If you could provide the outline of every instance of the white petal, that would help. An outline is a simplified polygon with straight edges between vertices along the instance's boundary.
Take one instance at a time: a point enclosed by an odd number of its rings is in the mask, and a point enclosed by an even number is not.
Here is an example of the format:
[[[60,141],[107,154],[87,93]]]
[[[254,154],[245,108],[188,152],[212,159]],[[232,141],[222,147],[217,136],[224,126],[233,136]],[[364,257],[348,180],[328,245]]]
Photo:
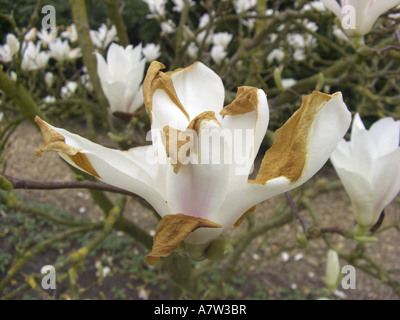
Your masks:
[[[142,197],[147,201],[159,212],[166,212],[168,209],[162,196],[155,188],[154,181],[157,174],[157,170],[151,146],[135,148],[127,152],[104,147],[63,129],[57,128],[49,126],[54,130],[63,136],[67,145],[80,150],[79,152],[85,155],[96,172],[102,181],[109,184],[132,192]],[[72,162],[67,155],[59,154],[69,163],[82,170],[79,166]]]
[[[214,111],[218,121],[222,120],[218,113],[222,110],[224,103],[224,87],[222,81],[218,75],[213,71],[200,62],[198,62],[189,67],[175,72],[171,76],[179,99],[192,120],[201,113],[205,111]]]

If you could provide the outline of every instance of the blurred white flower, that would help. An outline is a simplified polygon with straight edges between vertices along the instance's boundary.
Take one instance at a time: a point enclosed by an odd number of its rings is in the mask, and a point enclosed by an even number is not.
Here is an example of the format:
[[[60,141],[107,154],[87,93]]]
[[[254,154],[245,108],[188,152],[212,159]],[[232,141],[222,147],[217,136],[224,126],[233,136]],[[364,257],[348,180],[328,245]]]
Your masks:
[[[68,98],[76,92],[78,85],[78,83],[74,81],[68,81],[65,86],[61,87],[60,91],[60,95],[62,99],[66,99]]]
[[[198,51],[199,50],[195,43],[193,42],[192,42],[188,45],[187,49],[187,53],[189,56],[189,57],[193,58],[193,59],[197,57]]]
[[[227,53],[223,47],[219,45],[214,45],[211,49],[211,50],[210,54],[212,59],[218,64],[219,64],[226,58],[227,54]]]
[[[17,74],[13,71],[11,71],[10,74],[10,78],[14,81],[18,80],[17,79]]]
[[[59,37],[55,41],[49,44],[49,48],[50,54],[51,57],[58,61],[73,60],[78,58],[81,57],[81,50],[79,47],[72,49],[71,48],[68,41],[66,40],[62,41]]]
[[[5,44],[1,46],[0,47],[0,61],[3,63],[8,63],[12,61],[12,56],[11,51],[8,45],[9,44]]]
[[[167,2],[167,0],[144,0],[148,6],[149,10],[152,13],[146,16],[146,17],[150,19],[153,18],[157,18],[164,17],[166,13],[165,9],[165,5]]]
[[[349,37],[358,36],[363,36],[370,32],[372,28],[379,16],[400,3],[400,0],[357,0],[341,0],[340,4],[335,0],[322,0],[326,7],[334,13],[342,23],[342,26],[345,32]]]
[[[336,25],[334,25],[333,28],[333,34],[336,38],[341,40],[342,41],[347,41],[348,39],[348,38],[342,30]]]
[[[93,91],[93,84],[91,83],[89,74],[85,73],[84,74],[80,76],[80,81],[85,88],[90,92]]]
[[[27,71],[31,71],[40,69],[44,68],[47,64],[50,57],[48,52],[44,51],[40,51],[41,47],[41,43],[39,41],[36,45],[31,41],[30,40],[27,44],[25,49],[23,55],[21,66],[22,70]]]
[[[217,46],[220,46],[225,49],[227,48],[232,39],[233,35],[227,32],[221,32],[213,34],[212,39],[212,43]]]
[[[72,25],[66,27],[66,30],[61,33],[61,37],[62,37],[69,40],[72,43],[76,42],[78,40],[78,36],[75,25],[74,24],[70,24]]]
[[[359,225],[368,228],[376,224],[384,208],[396,197],[400,190],[400,149],[399,145],[400,135],[400,121],[396,121],[392,118],[384,118],[373,124],[367,131],[360,117],[357,113],[353,122],[350,141],[342,140],[339,144],[337,148],[331,156],[331,161],[347,192],[350,198],[355,219]]]
[[[103,90],[109,102],[111,111],[114,112],[119,112],[133,114],[143,103],[143,94],[141,88],[141,83],[144,77],[145,59],[141,57],[142,49],[141,44],[133,48],[132,44],[125,48],[114,43],[110,45],[107,54],[107,61],[98,53],[96,53],[97,61],[97,72],[99,76]]]
[[[37,34],[37,36],[40,40],[42,43],[44,47],[46,47],[51,43],[57,40],[57,29],[49,29],[49,31],[45,29],[41,29]]]
[[[10,53],[12,56],[16,54],[18,52],[20,44],[19,41],[15,35],[11,33],[8,33],[6,37],[6,42],[9,48]]]
[[[243,12],[245,12],[251,9],[257,4],[257,0],[235,0],[234,4],[236,13],[239,14]]]
[[[296,84],[297,81],[295,79],[289,78],[287,79],[282,79],[282,84],[285,89],[287,89],[291,87],[295,84]]]
[[[18,52],[19,48],[19,42],[17,38],[13,34],[9,33],[6,37],[6,43],[1,46],[0,47],[0,61],[4,63],[8,63],[12,61],[14,55]]]
[[[268,56],[267,57],[267,61],[270,65],[275,59],[278,63],[282,62],[285,57],[285,54],[283,50],[278,48],[273,50],[272,50]]]
[[[24,39],[24,40],[28,42],[30,41],[34,41],[36,40],[37,32],[37,28],[35,27],[33,28],[32,28],[25,34]]]
[[[171,9],[176,12],[181,12],[183,9],[185,5],[185,1],[183,0],[172,0],[173,4],[174,2],[174,7]],[[190,0],[188,1],[189,7],[194,5],[195,3],[194,1]]]
[[[302,11],[306,11],[315,10],[321,12],[326,10],[326,8],[324,4],[320,1],[319,0],[317,1],[312,1],[308,3],[303,6]]]
[[[162,21],[160,25],[161,29],[161,32],[165,34],[170,34],[175,32],[176,28],[176,26],[174,22],[170,19],[169,19],[165,21]]]
[[[53,84],[54,80],[54,74],[51,72],[46,72],[44,76],[44,78],[47,88],[51,88]]]
[[[103,23],[97,31],[95,30],[90,30],[90,36],[92,41],[96,48],[100,49],[104,49],[107,48],[110,43],[117,40],[117,31],[115,25],[112,25],[110,29]]]
[[[340,271],[340,266],[339,257],[337,252],[331,249],[329,249],[327,254],[327,258],[325,276],[325,282],[327,286],[330,290],[334,290],[334,289],[337,285],[340,275],[341,269]]]
[[[56,97],[48,95],[44,98],[43,97],[43,102],[47,104],[48,104],[56,102]]]
[[[158,44],[150,43],[146,45],[145,46],[142,50],[142,52],[147,62],[151,62],[155,60],[159,57],[161,56],[160,47],[160,45]]]

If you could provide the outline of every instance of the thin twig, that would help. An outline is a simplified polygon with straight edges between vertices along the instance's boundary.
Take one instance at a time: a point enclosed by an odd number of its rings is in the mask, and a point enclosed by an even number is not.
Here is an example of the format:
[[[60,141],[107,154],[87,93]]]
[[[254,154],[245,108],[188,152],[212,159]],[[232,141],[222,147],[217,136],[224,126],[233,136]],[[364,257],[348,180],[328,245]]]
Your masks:
[[[12,176],[4,175],[3,176],[12,183],[15,189],[31,189],[44,190],[67,189],[92,189],[117,193],[133,196],[138,196],[133,193],[120,188],[109,185],[101,182],[91,181],[82,181],[60,182],[43,182],[24,180],[11,177]]]
[[[295,205],[291,196],[289,192],[285,192],[285,196],[291,208],[292,212],[296,217],[299,221],[305,234],[306,234],[306,223],[305,219],[301,216]]]

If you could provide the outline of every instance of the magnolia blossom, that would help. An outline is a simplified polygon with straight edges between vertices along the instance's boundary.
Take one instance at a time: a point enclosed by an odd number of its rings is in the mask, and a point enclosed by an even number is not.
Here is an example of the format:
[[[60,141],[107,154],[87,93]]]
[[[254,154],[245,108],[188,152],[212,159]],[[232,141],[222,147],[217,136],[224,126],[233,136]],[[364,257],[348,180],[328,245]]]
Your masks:
[[[342,26],[348,36],[352,37],[355,36],[363,36],[371,31],[374,24],[380,15],[399,4],[400,4],[400,0],[341,0],[340,4],[335,0],[322,0],[326,7],[334,13],[338,17],[342,24]]]
[[[149,43],[143,48],[142,52],[147,62],[151,62],[154,61],[161,56],[160,47],[160,45],[159,44]]]
[[[31,71],[40,69],[44,68],[47,64],[50,57],[48,52],[44,51],[41,51],[41,44],[39,41],[36,45],[31,41],[29,41],[26,46],[26,47],[23,52],[23,57],[21,65],[22,70],[27,71]]]
[[[60,95],[62,99],[66,99],[68,98],[75,93],[78,87],[78,83],[74,81],[68,81],[65,86],[61,87],[60,91]]]
[[[161,31],[164,34],[170,34],[175,32],[176,28],[176,26],[174,22],[170,19],[169,19],[160,23]]]
[[[112,25],[110,29],[103,23],[97,31],[95,30],[90,30],[90,36],[92,41],[96,48],[100,49],[104,49],[107,48],[110,43],[117,40],[117,31],[115,25]]]
[[[15,35],[11,33],[8,33],[6,37],[6,44],[0,46],[0,61],[4,63],[8,63],[12,61],[14,55],[18,52],[19,48],[19,42]]]
[[[36,41],[37,33],[37,28],[36,27],[29,29],[29,31],[25,34],[24,39],[24,40],[28,42],[31,41]],[[26,32],[26,30],[27,29],[23,28],[23,32]]]
[[[124,152],[103,147],[62,129],[53,127],[39,118],[35,118],[44,136],[44,145],[36,151],[38,155],[45,151],[56,151],[69,163],[107,183],[133,192],[147,200],[160,215],[162,219],[155,235],[152,252],[146,256],[147,263],[156,264],[160,257],[167,257],[182,241],[194,245],[206,245],[226,230],[241,223],[245,213],[254,210],[255,205],[265,200],[299,186],[309,179],[323,166],[346,132],[351,122],[351,117],[340,92],[332,95],[315,92],[305,98],[300,108],[276,133],[275,142],[265,155],[256,178],[249,180],[249,174],[267,129],[269,118],[269,110],[266,95],[263,90],[252,87],[240,87],[232,103],[224,107],[224,88],[221,78],[202,63],[198,62],[188,67],[167,73],[161,71],[165,66],[158,62],[153,62],[150,66],[143,84],[144,101],[151,120],[151,145],[134,148]]]
[[[165,6],[167,2],[167,0],[144,0],[148,6],[149,10],[152,13],[146,16],[146,17],[150,19],[153,18],[159,18],[165,16],[166,12],[165,10]]]
[[[239,14],[243,12],[245,12],[251,9],[256,6],[257,2],[257,0],[235,0],[234,4],[235,6],[235,11]]]
[[[296,80],[292,78],[287,78],[289,79],[282,79],[281,81],[284,88],[287,89],[291,87],[297,83],[297,81]]]
[[[384,118],[378,121],[371,126],[370,130],[366,130],[360,117],[357,113],[352,126],[351,141],[342,140],[331,157],[331,161],[345,188],[351,200],[353,213],[358,224],[366,228],[372,227],[378,220],[384,208],[396,197],[400,190],[400,149],[399,145],[400,133],[400,121],[396,121],[392,118]]]
[[[71,48],[67,40],[62,41],[59,37],[54,42],[50,43],[49,42],[49,46],[50,56],[53,58],[58,61],[73,60],[78,58],[81,57],[81,51],[80,47],[71,49]]]
[[[272,50],[268,56],[267,57],[267,61],[270,65],[271,64],[275,61],[274,60],[279,63],[280,63],[284,60],[285,56],[285,52],[282,49],[278,48],[273,50]]]
[[[66,30],[61,33],[61,37],[67,39],[72,43],[76,42],[78,40],[78,36],[76,28],[74,24],[70,24],[72,25],[66,27]]]
[[[46,47],[51,43],[57,40],[57,29],[50,29],[49,31],[45,29],[41,29],[37,34],[37,36],[45,47]]]
[[[141,45],[134,47],[129,44],[126,48],[114,43],[110,45],[107,54],[107,61],[98,53],[96,53],[97,61],[97,72],[99,76],[103,90],[110,104],[110,108],[113,113],[118,112],[132,114],[143,104],[143,97],[141,87],[141,83],[143,79],[146,59],[141,57]]]
[[[217,46],[220,46],[225,49],[227,48],[232,39],[233,35],[227,32],[221,32],[213,34],[212,39],[212,43]]]
[[[185,0],[172,0],[174,4],[174,7],[172,9],[173,11],[180,12],[184,9],[185,4]],[[187,1],[190,8],[192,6],[196,3],[192,0]]]
[[[214,45],[211,49],[211,50],[210,54],[212,59],[218,64],[219,64],[224,60],[227,55],[227,53],[223,47],[219,45]]]

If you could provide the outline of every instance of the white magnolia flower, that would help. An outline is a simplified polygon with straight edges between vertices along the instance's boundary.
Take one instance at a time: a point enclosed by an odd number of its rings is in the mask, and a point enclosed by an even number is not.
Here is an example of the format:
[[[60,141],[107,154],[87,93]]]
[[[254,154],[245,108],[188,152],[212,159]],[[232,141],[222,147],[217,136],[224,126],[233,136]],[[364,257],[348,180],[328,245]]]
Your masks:
[[[107,48],[110,43],[117,40],[117,31],[115,25],[112,25],[110,29],[103,23],[97,31],[95,30],[90,30],[90,36],[92,41],[96,48],[100,49],[104,49]]]
[[[141,45],[134,47],[129,44],[126,48],[114,43],[108,48],[107,57],[107,61],[98,53],[96,53],[97,61],[97,72],[99,76],[103,90],[109,102],[111,111],[132,114],[143,104],[143,96],[141,88],[141,83],[143,79],[146,60],[141,57]]]
[[[6,42],[4,45],[0,46],[0,61],[4,63],[8,63],[12,61],[14,55],[18,52],[19,48],[19,42],[15,35],[10,33],[6,35]]]
[[[78,36],[76,28],[74,24],[70,24],[72,25],[66,27],[66,30],[61,33],[61,37],[67,39],[72,43],[76,42],[78,40]]]
[[[325,282],[328,288],[332,290],[337,286],[338,281],[340,277],[340,271],[341,273],[339,258],[338,254],[335,250],[329,249],[327,254],[327,258],[325,276]]]
[[[338,17],[342,24],[342,26],[348,36],[363,36],[371,31],[374,24],[380,15],[399,4],[400,4],[400,0],[341,0],[340,4],[335,0],[322,0],[326,7],[334,13]]]
[[[1,46],[0,47],[0,61],[3,63],[8,63],[12,61],[13,57],[13,56],[11,53],[10,47],[9,47],[7,43]]]
[[[194,59],[197,57],[199,48],[197,46],[194,42],[191,42],[188,46],[187,48],[187,52],[188,56]]]
[[[352,126],[351,141],[342,140],[335,151],[331,156],[331,160],[350,198],[355,219],[359,225],[368,228],[376,224],[383,210],[396,196],[400,190],[400,149],[399,145],[400,133],[400,121],[396,121],[392,118],[384,118],[378,121],[371,126],[370,130],[366,130],[360,117],[357,113]]]
[[[50,29],[49,31],[45,29],[41,29],[37,34],[37,36],[45,47],[46,47],[51,43],[57,40],[57,29]]]
[[[214,45],[211,49],[210,56],[211,54],[211,58],[215,61],[215,63],[219,64],[224,60],[227,55],[227,53],[223,47],[219,45]]]
[[[287,89],[291,87],[298,82],[296,80],[292,78],[287,78],[289,79],[282,79],[282,81],[281,81],[284,88]]]
[[[13,56],[18,52],[20,44],[19,41],[15,35],[11,33],[8,33],[6,37],[6,42],[9,48],[9,49],[11,56]]]
[[[223,108],[225,91],[221,78],[199,61],[189,67],[166,73],[160,72],[164,67],[160,62],[153,62],[150,66],[143,84],[144,102],[151,119],[152,145],[134,148],[124,152],[103,147],[62,129],[53,127],[37,117],[36,121],[40,127],[44,138],[44,145],[36,151],[38,155],[46,151],[56,151],[70,164],[93,175],[102,181],[133,192],[147,200],[160,215],[162,219],[155,235],[152,251],[145,259],[151,264],[157,263],[160,257],[166,257],[183,241],[191,245],[205,245],[233,226],[239,225],[244,215],[260,202],[299,186],[309,179],[323,166],[346,132],[351,122],[351,117],[340,92],[332,95],[315,92],[304,99],[301,108],[277,131],[273,146],[266,152],[257,177],[253,180],[247,179],[267,129],[269,118],[269,110],[266,96],[263,90],[252,87],[239,87],[235,101]]]
[[[231,41],[233,36],[233,35],[227,32],[220,32],[213,34],[212,39],[212,41],[213,45],[220,46],[224,49],[226,49]]]
[[[157,59],[161,56],[160,47],[160,45],[158,44],[150,43],[146,45],[145,46],[142,50],[142,52],[147,62],[151,62],[156,60]]]
[[[28,42],[31,41],[35,41],[37,36],[37,28],[35,27],[33,28],[31,28],[26,34],[25,33],[24,40]],[[23,29],[24,33],[26,30],[25,28],[25,30]]]
[[[239,14],[247,11],[251,9],[256,6],[257,2],[257,0],[235,0],[234,4],[236,13]]]
[[[62,99],[66,99],[68,98],[75,93],[78,87],[78,83],[74,81],[68,81],[65,86],[61,87],[60,91],[60,95]]]
[[[49,47],[50,55],[53,58],[58,61],[73,60],[77,59],[77,58],[81,57],[81,50],[79,47],[71,49],[71,48],[68,41],[66,40],[62,41],[60,38],[57,38],[55,42],[49,43]]]
[[[174,7],[171,9],[176,12],[181,12],[184,8],[185,4],[185,0],[172,0],[173,4],[174,2]],[[190,0],[188,1],[189,7],[190,7],[194,5],[195,3],[194,1]]]
[[[47,66],[48,61],[50,57],[48,53],[48,52],[39,50],[41,49],[41,44],[39,41],[36,45],[31,41],[29,41],[26,46],[24,50],[23,57],[21,65],[22,70],[27,71],[31,71],[41,69]]]
[[[149,10],[152,13],[146,16],[146,17],[150,19],[151,18],[159,18],[164,17],[166,13],[165,8],[165,6],[167,2],[167,0],[144,0],[148,6]]]
[[[282,62],[285,57],[285,54],[283,50],[278,48],[277,48],[273,50],[272,50],[268,56],[267,57],[267,61],[270,65],[275,59],[278,63]]]
[[[170,34],[175,32],[176,28],[176,26],[174,22],[170,19],[169,19],[165,21],[160,22],[161,32],[165,34]]]

